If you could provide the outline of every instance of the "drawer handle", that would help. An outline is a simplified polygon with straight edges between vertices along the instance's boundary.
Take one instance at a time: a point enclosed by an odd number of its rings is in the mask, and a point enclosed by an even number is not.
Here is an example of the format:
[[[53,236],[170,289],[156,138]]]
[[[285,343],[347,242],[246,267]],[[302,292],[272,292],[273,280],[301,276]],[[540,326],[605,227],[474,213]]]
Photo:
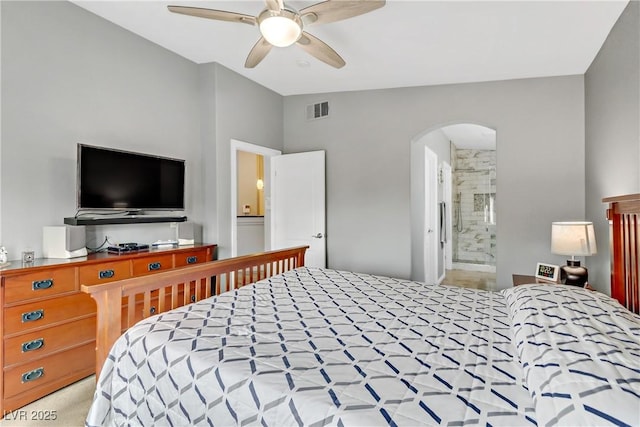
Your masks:
[[[99,279],[105,279],[112,278],[115,274],[114,270],[110,270],[112,269],[108,270],[103,270],[99,271]]]
[[[22,314],[22,321],[23,323],[40,320],[44,317],[44,309],[39,309],[41,310],[30,311],[32,312],[27,312]]]
[[[148,264],[148,269],[149,271],[153,271],[161,269],[161,263],[159,262],[153,262]]]
[[[194,295],[191,296],[191,301],[192,303],[196,301],[196,296]]]
[[[43,347],[44,343],[44,338],[40,338],[35,340],[23,343],[22,346],[22,351],[23,353],[37,350]]]
[[[153,305],[150,309],[150,314],[153,315],[156,313],[156,307],[154,306]]]
[[[32,283],[32,290],[37,290],[48,289],[52,287],[54,282],[53,283],[53,279],[44,279],[46,280],[42,280],[34,281]]]
[[[22,374],[22,383],[24,383],[36,380],[40,378],[44,375],[44,369],[45,368],[41,367],[29,372],[27,372]]]
[[[187,264],[192,264],[197,263],[198,257],[196,256],[190,256],[186,258]]]

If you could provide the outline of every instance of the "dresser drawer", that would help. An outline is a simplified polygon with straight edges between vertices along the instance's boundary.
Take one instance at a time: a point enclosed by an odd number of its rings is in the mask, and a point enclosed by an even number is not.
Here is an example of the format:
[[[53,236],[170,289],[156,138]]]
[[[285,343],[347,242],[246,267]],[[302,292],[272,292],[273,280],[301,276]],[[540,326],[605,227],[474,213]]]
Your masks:
[[[173,268],[173,255],[169,254],[162,255],[152,256],[132,260],[133,268],[133,276],[139,276],[149,274]]]
[[[41,330],[27,333],[4,340],[4,352],[5,356],[4,361],[5,366],[24,363],[73,346],[78,344],[95,340],[96,332],[96,317],[93,316]]]
[[[79,347],[52,355],[46,358],[33,361],[5,370],[4,397],[7,398],[26,392],[32,389],[71,375],[78,371],[82,370],[91,369],[95,364],[95,342],[90,342]]]
[[[124,279],[131,277],[130,264],[127,260],[95,264],[79,267],[79,281],[80,285],[86,284],[85,285],[109,282]]]
[[[77,289],[75,281],[75,268],[66,268],[60,269],[53,269],[4,278],[5,296],[5,304],[8,304],[69,292]]]
[[[85,316],[96,312],[96,305],[92,298],[87,294],[83,293],[78,293],[73,295],[41,301],[29,303],[4,309],[3,317],[4,329],[4,335],[27,332],[37,328],[41,328],[61,322],[74,319],[81,316]]]
[[[175,254],[175,266],[179,267],[188,265],[193,264],[206,262],[211,260],[211,255],[207,256],[207,250],[193,250],[195,251],[184,252],[180,252]]]

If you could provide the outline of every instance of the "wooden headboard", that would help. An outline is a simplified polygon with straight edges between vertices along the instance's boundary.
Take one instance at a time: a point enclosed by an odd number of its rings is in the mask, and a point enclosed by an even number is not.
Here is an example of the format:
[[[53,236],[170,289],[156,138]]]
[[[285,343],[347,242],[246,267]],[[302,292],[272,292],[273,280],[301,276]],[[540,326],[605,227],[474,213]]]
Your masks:
[[[608,203],[607,218],[610,223],[611,269],[611,296],[616,299],[623,305],[633,312],[640,313],[639,259],[640,255],[640,194],[633,194],[621,196],[604,198],[603,202]]]

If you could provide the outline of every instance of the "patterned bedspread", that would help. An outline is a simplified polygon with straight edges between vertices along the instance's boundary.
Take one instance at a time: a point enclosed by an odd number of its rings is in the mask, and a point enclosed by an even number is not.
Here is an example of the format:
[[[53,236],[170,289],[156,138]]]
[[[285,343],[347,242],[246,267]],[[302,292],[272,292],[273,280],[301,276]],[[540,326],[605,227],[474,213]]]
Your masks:
[[[535,408],[540,409],[542,395],[569,392],[545,389],[547,382],[525,383],[525,376],[538,378],[541,374],[533,369],[546,369],[548,362],[538,363],[539,356],[527,356],[523,350],[532,334],[517,329],[531,321],[515,319],[510,312],[521,296],[445,286],[435,286],[403,280],[322,269],[302,268],[157,316],[135,325],[115,343],[99,379],[94,401],[86,422],[88,426],[119,425],[266,425],[270,426],[375,425],[536,425],[537,420],[554,424],[555,408],[541,418]],[[622,403],[640,408],[637,347],[631,346],[630,370],[619,369],[626,375],[619,389],[630,390],[632,397]],[[617,418],[607,418],[593,412],[576,410],[572,420],[591,424],[616,423]],[[638,344],[640,320],[631,317],[627,341]],[[618,402],[611,402],[606,412],[616,413]]]
[[[603,294],[573,287],[563,286],[528,285],[502,291],[509,304],[516,345],[527,383],[535,402],[538,425],[596,426],[605,425],[640,426],[640,317],[630,312],[615,301]]]

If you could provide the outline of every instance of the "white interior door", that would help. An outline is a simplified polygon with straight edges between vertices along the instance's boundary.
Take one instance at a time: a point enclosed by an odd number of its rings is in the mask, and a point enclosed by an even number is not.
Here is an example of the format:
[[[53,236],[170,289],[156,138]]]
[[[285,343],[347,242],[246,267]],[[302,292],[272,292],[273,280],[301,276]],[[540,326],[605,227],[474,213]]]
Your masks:
[[[425,212],[424,235],[424,259],[425,283],[438,284],[438,267],[439,239],[438,226],[439,212],[437,178],[438,171],[437,156],[433,151],[425,147]]]
[[[310,245],[305,257],[305,266],[326,268],[325,186],[325,151],[315,151],[277,156],[271,158],[271,197],[270,202],[273,249],[304,245]]]

